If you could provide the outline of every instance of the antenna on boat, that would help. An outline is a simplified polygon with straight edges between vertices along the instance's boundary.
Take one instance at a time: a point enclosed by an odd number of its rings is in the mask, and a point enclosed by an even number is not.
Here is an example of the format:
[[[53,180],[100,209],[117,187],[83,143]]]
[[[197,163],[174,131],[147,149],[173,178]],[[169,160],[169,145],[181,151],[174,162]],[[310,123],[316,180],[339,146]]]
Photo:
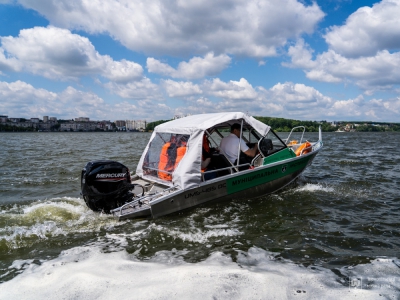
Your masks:
[[[319,139],[322,143],[322,137],[321,126],[319,126]]]

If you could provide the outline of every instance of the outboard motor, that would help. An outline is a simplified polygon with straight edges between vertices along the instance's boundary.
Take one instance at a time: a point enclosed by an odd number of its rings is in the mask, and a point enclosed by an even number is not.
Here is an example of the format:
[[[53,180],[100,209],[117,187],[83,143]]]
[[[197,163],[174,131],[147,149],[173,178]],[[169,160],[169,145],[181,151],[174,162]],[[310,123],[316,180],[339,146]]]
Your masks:
[[[116,161],[104,160],[100,160],[96,161],[88,162],[81,172],[81,192],[87,206],[94,211],[102,211],[109,214],[111,210],[120,206],[132,200],[135,195],[129,191],[135,186],[131,184],[131,178],[129,170],[126,166]]]

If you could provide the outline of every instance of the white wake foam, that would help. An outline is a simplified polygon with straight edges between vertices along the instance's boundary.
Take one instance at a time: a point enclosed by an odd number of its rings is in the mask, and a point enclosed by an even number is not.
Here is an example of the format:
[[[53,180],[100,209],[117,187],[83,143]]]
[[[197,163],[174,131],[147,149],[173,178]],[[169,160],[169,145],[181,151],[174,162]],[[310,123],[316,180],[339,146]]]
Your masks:
[[[334,189],[331,187],[324,186],[320,184],[315,184],[307,183],[307,184],[301,187],[296,188],[296,191],[301,191],[312,192],[321,191],[329,193],[334,192]]]
[[[276,261],[270,253],[257,248],[250,248],[248,252],[239,252],[237,262],[217,251],[201,263],[187,263],[183,261],[181,252],[175,250],[158,252],[153,258],[145,262],[137,260],[135,256],[122,251],[103,254],[98,246],[72,248],[62,252],[58,258],[43,263],[39,266],[31,263],[24,271],[13,279],[0,285],[0,299],[7,299],[202,299],[354,299],[397,299],[400,286],[400,268],[390,259],[378,259],[369,264],[357,266],[351,270],[349,282],[329,270],[321,268],[306,268],[287,261]],[[344,273],[350,270],[340,270]]]

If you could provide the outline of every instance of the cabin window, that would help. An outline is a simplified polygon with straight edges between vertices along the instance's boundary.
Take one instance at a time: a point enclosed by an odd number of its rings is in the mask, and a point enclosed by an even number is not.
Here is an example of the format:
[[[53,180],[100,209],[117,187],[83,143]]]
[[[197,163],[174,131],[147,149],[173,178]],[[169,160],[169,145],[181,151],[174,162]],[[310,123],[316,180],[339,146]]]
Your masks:
[[[189,139],[189,135],[166,133],[157,133],[156,135],[150,144],[142,167],[144,174],[156,177],[162,180],[168,181],[172,181],[172,174],[186,153],[187,143]]]
[[[250,148],[254,147],[255,144],[259,142],[260,136],[253,128],[245,128],[245,127],[243,128],[242,137],[246,143]]]
[[[266,136],[262,138],[259,144],[259,147],[260,151],[264,157],[277,152],[285,148],[287,148],[286,144],[277,136],[273,130],[270,130]]]

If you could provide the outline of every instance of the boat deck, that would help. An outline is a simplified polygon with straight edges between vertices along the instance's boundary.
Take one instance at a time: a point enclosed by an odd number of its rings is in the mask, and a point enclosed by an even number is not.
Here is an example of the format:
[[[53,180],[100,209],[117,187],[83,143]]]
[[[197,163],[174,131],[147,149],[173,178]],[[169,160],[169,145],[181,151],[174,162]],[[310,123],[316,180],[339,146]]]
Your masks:
[[[147,218],[151,216],[150,202],[165,195],[178,190],[178,187],[169,187],[152,182],[140,179],[137,179],[132,182],[135,184],[139,184],[131,191],[137,196],[133,201],[129,202],[118,208],[111,211],[115,217],[116,216],[120,220],[131,218]]]

